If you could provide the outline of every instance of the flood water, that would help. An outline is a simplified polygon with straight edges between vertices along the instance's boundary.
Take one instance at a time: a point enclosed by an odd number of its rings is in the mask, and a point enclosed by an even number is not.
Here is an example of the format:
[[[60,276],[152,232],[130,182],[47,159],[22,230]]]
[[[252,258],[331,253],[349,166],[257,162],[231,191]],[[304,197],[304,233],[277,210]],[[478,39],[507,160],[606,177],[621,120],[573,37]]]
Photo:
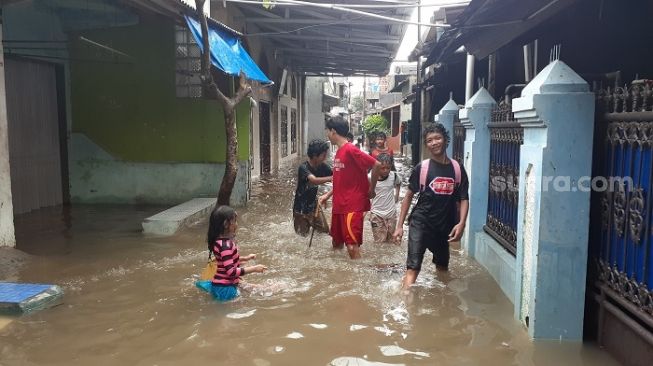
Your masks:
[[[46,209],[17,218],[17,238],[20,250],[29,253],[14,270],[6,266],[2,280],[59,284],[66,291],[63,305],[17,318],[0,318],[0,365],[305,365],[617,365],[607,354],[590,344],[529,341],[525,329],[512,318],[512,305],[485,270],[459,250],[453,250],[449,275],[436,274],[427,253],[423,270],[409,296],[399,291],[407,245],[373,244],[367,222],[361,261],[350,261],[345,251],[332,252],[328,236],[316,234],[310,249],[307,238],[296,236],[292,228],[291,209],[295,183],[294,170],[289,170],[276,178],[262,179],[255,187],[249,207],[238,210],[240,227],[237,236],[242,254],[258,253],[256,262],[268,266],[267,273],[246,275],[245,280],[265,286],[228,303],[217,303],[193,285],[207,258],[205,239],[207,225],[204,221],[169,238],[146,237],[140,231],[141,220],[163,209],[159,207],[109,206],[75,206],[70,209]],[[389,268],[379,265],[398,264],[398,269]]]

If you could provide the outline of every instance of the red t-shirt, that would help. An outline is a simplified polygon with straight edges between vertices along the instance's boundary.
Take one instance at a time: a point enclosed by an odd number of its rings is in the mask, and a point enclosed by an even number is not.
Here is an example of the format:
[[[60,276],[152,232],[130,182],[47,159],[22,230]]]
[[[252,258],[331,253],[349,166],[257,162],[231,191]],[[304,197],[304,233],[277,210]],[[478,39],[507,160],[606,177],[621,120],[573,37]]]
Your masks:
[[[394,155],[392,149],[388,148],[385,149],[387,150],[381,150],[377,148],[374,148],[370,154],[372,157],[376,158],[382,153],[386,153],[390,155],[391,157]]]
[[[352,143],[347,143],[339,148],[334,158],[333,169],[333,204],[332,213],[337,214],[345,214],[353,212],[365,212],[370,210],[370,201],[368,197],[369,185],[367,174],[368,170],[375,165],[376,159],[357,148]]]

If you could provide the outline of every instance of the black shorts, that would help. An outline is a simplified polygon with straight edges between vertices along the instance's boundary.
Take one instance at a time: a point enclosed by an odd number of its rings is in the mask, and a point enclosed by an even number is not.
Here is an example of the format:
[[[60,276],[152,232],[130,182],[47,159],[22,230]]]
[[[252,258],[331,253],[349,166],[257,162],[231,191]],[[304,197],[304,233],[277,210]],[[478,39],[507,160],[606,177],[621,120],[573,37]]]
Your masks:
[[[408,251],[406,265],[406,269],[411,269],[416,271],[420,271],[426,248],[433,254],[432,262],[440,267],[448,268],[450,255],[449,250],[448,233],[444,233],[411,223],[408,236]]]

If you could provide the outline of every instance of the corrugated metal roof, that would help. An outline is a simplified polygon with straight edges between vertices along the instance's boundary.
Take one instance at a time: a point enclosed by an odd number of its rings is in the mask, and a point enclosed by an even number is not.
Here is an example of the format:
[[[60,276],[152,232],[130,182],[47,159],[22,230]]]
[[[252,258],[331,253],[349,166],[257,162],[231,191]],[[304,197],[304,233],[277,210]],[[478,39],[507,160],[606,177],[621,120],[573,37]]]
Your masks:
[[[179,20],[185,22],[184,15],[188,15],[196,19],[196,12],[195,7],[188,4],[181,0],[123,0],[135,7],[148,9],[167,16],[172,16],[179,17]],[[243,34],[212,18],[207,17],[207,22],[233,34],[239,37],[243,37]]]
[[[294,70],[313,75],[343,74],[348,75],[383,75],[387,74],[403,37],[407,25],[389,20],[348,13],[329,8],[308,6],[284,6],[278,3],[273,9],[267,9],[259,5],[247,4],[235,4],[247,25],[247,37],[261,37],[275,49],[280,59]],[[395,8],[364,8],[365,11],[404,20],[409,18],[414,8],[410,7],[397,7]],[[378,5],[378,2],[370,0],[356,0],[357,5]],[[348,0],[318,0],[311,3],[346,3]]]
[[[427,66],[437,62],[446,62],[463,44],[468,53],[475,55],[478,59],[482,59],[513,40],[576,2],[577,0],[473,0],[458,17],[450,29],[444,32],[439,41],[433,46],[425,64]]]
[[[218,21],[214,19],[207,15],[207,21],[212,24],[215,25],[240,37],[244,36],[242,33],[237,31],[223,23]],[[175,2],[185,8],[191,11],[188,15],[196,19],[196,7],[186,3],[182,0],[166,0],[169,1]],[[210,0],[205,1],[210,2]]]

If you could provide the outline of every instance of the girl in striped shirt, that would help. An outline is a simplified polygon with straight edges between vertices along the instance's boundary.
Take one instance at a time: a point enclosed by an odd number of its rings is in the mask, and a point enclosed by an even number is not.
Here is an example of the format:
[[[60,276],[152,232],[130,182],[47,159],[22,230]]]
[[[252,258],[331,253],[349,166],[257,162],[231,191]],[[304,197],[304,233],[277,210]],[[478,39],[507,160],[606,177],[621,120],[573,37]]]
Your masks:
[[[240,277],[246,274],[265,271],[268,267],[261,265],[256,265],[244,267],[240,263],[256,258],[256,254],[251,254],[246,256],[240,257],[237,245],[234,240],[238,227],[236,210],[228,206],[224,205],[215,208],[212,212],[210,217],[207,238],[209,252],[216,258],[217,264],[217,270],[211,282],[210,292],[217,300],[224,301],[230,300],[238,296],[238,285],[240,281]]]

